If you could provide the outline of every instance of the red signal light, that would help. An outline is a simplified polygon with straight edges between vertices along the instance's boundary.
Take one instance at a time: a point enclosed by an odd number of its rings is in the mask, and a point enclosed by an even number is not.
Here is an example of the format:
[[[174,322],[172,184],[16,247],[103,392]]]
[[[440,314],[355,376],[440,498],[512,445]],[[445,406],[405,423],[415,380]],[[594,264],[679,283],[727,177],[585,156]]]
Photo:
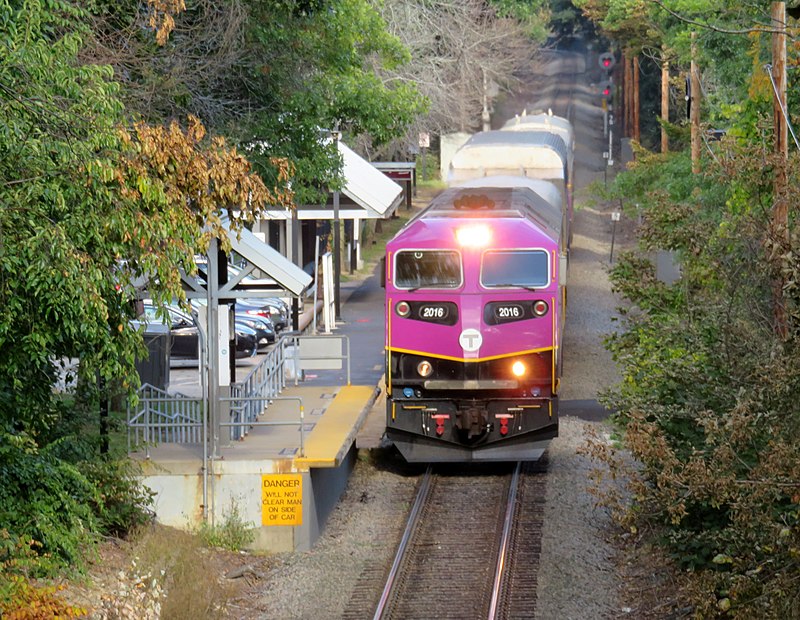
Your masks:
[[[614,66],[615,62],[615,58],[612,52],[602,53],[598,58],[598,63],[600,68],[606,71],[610,71]]]

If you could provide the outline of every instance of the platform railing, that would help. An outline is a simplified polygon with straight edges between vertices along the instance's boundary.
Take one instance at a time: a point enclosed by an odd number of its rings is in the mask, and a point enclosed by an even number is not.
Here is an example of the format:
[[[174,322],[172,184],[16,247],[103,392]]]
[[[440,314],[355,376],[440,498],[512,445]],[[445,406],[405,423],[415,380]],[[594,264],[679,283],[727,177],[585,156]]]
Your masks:
[[[286,384],[285,374],[285,365],[288,345],[292,340],[291,336],[282,335],[265,357],[242,381],[231,384],[231,396],[229,400],[230,404],[230,422],[223,425],[230,428],[230,440],[240,440],[247,434],[249,426],[255,424],[258,418],[284,389]],[[301,424],[300,420],[293,424]]]
[[[280,397],[286,385],[288,367],[296,385],[303,369],[324,368],[335,362],[346,362],[346,384],[350,385],[350,345],[348,336],[311,336],[300,333],[288,333],[281,336],[264,358],[242,381],[231,384],[231,396],[220,399],[230,404],[230,418],[218,425],[229,433],[229,441],[242,440],[254,427],[297,426],[300,430],[300,451],[303,451],[304,413],[302,399],[295,397]],[[140,389],[135,410],[128,406],[128,452],[144,446],[149,459],[151,446],[167,443],[190,444],[206,444],[208,433],[205,398],[167,392],[146,383]],[[279,400],[293,400],[298,402],[298,414],[295,419],[260,421],[260,417],[272,403]]]
[[[150,446],[162,443],[203,444],[208,431],[205,425],[204,402],[202,398],[191,397],[178,393],[170,393],[149,384],[143,384],[138,391],[138,401],[134,410],[128,405],[127,420],[127,440],[129,453],[143,445],[146,449],[148,459]]]

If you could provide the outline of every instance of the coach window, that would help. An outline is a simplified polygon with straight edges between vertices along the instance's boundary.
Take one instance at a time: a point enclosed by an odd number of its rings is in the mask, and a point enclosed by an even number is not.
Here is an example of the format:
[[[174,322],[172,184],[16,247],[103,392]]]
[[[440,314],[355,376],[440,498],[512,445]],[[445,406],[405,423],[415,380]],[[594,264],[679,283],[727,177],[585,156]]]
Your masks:
[[[488,251],[483,255],[481,271],[481,284],[485,287],[519,287],[535,289],[545,288],[549,283],[549,253],[543,250],[506,250],[502,251]]]
[[[455,251],[429,250],[404,250],[396,253],[395,258],[394,283],[396,288],[413,290],[420,288],[458,288],[461,283],[461,262],[459,253]]]

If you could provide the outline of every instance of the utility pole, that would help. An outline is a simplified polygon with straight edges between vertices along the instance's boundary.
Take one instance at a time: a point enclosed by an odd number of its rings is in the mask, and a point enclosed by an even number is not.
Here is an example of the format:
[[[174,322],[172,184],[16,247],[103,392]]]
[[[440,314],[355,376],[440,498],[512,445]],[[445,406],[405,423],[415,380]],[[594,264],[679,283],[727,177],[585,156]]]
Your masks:
[[[641,143],[640,122],[640,100],[639,83],[640,73],[639,69],[638,54],[632,58],[632,69],[633,85],[632,102],[633,138],[637,143]]]
[[[667,58],[666,46],[662,50],[661,83],[661,118],[663,123],[669,123],[669,62]],[[661,131],[661,153],[667,153],[669,149],[668,135],[666,129],[662,124]]]
[[[789,212],[787,174],[788,146],[788,123],[786,118],[787,102],[787,81],[786,64],[787,60],[786,39],[786,2],[772,2],[771,8],[772,28],[772,54],[773,58],[772,75],[774,86],[773,108],[774,126],[775,175],[773,189],[772,235],[774,242],[784,247],[789,247]],[[784,305],[783,286],[783,278],[778,276],[773,284],[773,296],[775,327],[778,337],[785,339],[788,333],[788,321]],[[780,251],[779,256],[785,253]]]
[[[491,118],[489,108],[488,81],[485,68],[482,70],[483,76],[483,99],[482,122],[483,131],[491,131]]]
[[[340,229],[339,209],[340,203],[340,193],[338,189],[333,191],[334,231],[333,241],[334,245],[333,251],[334,257],[334,296],[335,322],[341,321],[340,287],[341,271]],[[339,123],[337,122],[332,134],[335,149],[338,157],[339,148],[338,144],[340,137]]]
[[[699,73],[697,65],[696,32],[691,32],[691,52],[690,75],[691,92],[690,97],[691,154],[692,174],[700,174],[700,163],[700,86]]]

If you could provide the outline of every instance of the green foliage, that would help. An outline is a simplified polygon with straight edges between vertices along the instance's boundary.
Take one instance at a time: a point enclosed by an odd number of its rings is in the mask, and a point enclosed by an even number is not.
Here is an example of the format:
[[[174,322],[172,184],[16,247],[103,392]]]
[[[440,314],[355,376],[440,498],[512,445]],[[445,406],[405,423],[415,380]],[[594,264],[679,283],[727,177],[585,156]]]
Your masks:
[[[256,86],[245,95],[253,99],[251,106],[257,110],[239,131],[247,138],[254,162],[259,165],[262,155],[280,154],[295,164],[294,186],[298,204],[313,204],[324,200],[328,189],[339,184],[340,159],[333,149],[319,146],[321,134],[337,127],[351,135],[368,134],[373,144],[380,145],[402,135],[415,117],[424,110],[425,104],[413,85],[406,83],[384,83],[375,75],[374,66],[391,68],[407,61],[408,53],[396,38],[388,34],[386,25],[372,6],[363,0],[348,0],[322,10],[298,12],[293,3],[263,2],[252,7],[250,44],[255,64],[254,70],[247,78]]]
[[[611,272],[612,283],[629,305],[622,309],[623,328],[606,340],[622,374],[622,382],[603,396],[625,429],[625,442],[643,466],[633,490],[638,503],[630,516],[664,528],[663,542],[681,564],[695,569],[697,590],[691,597],[702,617],[715,616],[723,607],[736,617],[780,618],[793,616],[799,589],[789,576],[795,572],[800,551],[800,434],[800,409],[796,397],[800,382],[797,281],[800,265],[792,249],[800,238],[793,220],[788,243],[771,235],[771,155],[759,129],[759,115],[739,115],[727,139],[713,145],[714,157],[704,160],[705,174],[691,175],[687,154],[653,155],[638,151],[636,163],[614,183],[609,196],[642,219],[641,252],[622,256]],[[652,251],[672,251],[681,264],[681,279],[671,285],[658,281],[650,258]],[[783,303],[790,317],[787,337],[776,335],[773,284],[779,275],[783,278]]]
[[[141,484],[138,469],[132,460],[126,458],[116,460],[84,461],[79,464],[79,468],[96,490],[95,501],[92,505],[101,532],[106,535],[120,536],[151,521],[153,517],[152,508],[154,493]]]
[[[37,565],[30,567],[36,573],[48,574],[63,565],[81,565],[83,549],[91,543],[98,529],[97,519],[90,505],[100,503],[98,491],[77,467],[54,456],[52,449],[39,450],[30,439],[5,433],[0,435],[0,521],[9,532],[10,540],[31,540],[30,547],[40,556]]]
[[[188,3],[186,9],[174,15],[176,25],[162,46],[147,25],[148,8],[130,0],[117,3],[94,0],[91,38],[85,56],[112,60],[116,77],[125,86],[119,95],[131,110],[150,123],[194,115],[215,133],[224,133],[243,147],[270,188],[275,174],[272,157],[287,158],[293,166],[292,184],[296,204],[314,204],[324,200],[329,187],[339,182],[340,161],[337,155],[320,144],[321,134],[337,125],[351,136],[368,134],[370,143],[383,144],[403,134],[413,119],[424,109],[424,103],[413,83],[378,79],[377,71],[407,63],[410,54],[389,31],[372,3],[366,0],[296,2],[287,0],[233,0],[223,3],[204,0]],[[129,34],[122,40],[120,30]]]
[[[49,575],[67,565],[80,570],[86,553],[98,535],[121,535],[151,519],[152,494],[139,485],[134,467],[128,460],[71,460],[69,456],[92,455],[92,448],[76,437],[65,437],[41,449],[28,437],[12,433],[0,433],[0,520],[4,528],[0,537],[0,560],[9,572],[31,575]]]
[[[224,515],[221,524],[211,524],[205,521],[201,523],[196,533],[205,546],[226,549],[232,551],[238,551],[247,548],[255,539],[255,529],[253,524],[244,521],[235,502],[231,501],[230,507]]]
[[[511,17],[523,24],[532,40],[538,42],[544,42],[548,34],[548,25],[552,26],[554,22],[550,18],[555,4],[549,0],[490,0],[490,4],[494,5],[499,15]],[[568,21],[567,16],[576,22],[580,22],[579,16],[575,14],[574,8],[571,10],[562,4],[561,10],[566,12],[568,16],[562,15],[562,26]],[[575,24],[570,24],[570,34],[577,30]],[[565,34],[566,27],[560,31]]]

